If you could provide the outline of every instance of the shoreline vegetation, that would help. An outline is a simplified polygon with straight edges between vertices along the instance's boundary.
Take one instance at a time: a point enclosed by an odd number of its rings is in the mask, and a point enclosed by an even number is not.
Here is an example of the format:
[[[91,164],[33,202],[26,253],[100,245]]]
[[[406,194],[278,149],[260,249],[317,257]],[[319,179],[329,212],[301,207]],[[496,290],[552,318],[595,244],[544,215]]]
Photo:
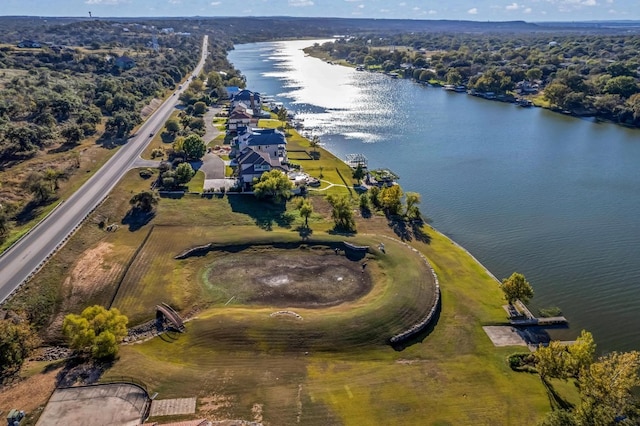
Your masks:
[[[606,58],[588,48],[592,44],[601,46],[623,40],[630,44],[634,42],[631,36],[591,34],[581,38],[571,34],[551,37],[543,34],[495,36],[494,40],[483,35],[472,40],[471,36],[442,34],[426,39],[424,35],[388,35],[379,39],[363,37],[342,37],[303,49],[306,54],[332,64],[351,67],[359,71],[379,72],[394,78],[406,78],[422,84],[502,102],[513,103],[523,107],[536,106],[567,115],[613,123],[631,128],[640,128],[640,89],[637,66],[624,51],[609,45]],[[515,38],[521,46],[512,50]],[[577,40],[584,48],[574,49]],[[475,54],[470,52],[485,49],[489,51]]]
[[[188,320],[185,334],[169,333],[132,345],[120,345],[118,357],[104,363],[65,355],[49,358],[37,353],[0,389],[0,410],[20,405],[34,423],[55,387],[64,383],[106,383],[130,376],[164,398],[198,398],[197,412],[177,418],[155,417],[152,421],[183,420],[206,417],[217,420],[240,419],[268,424],[494,424],[537,423],[553,409],[577,407],[580,401],[574,376],[544,376],[530,364],[531,355],[514,357],[515,346],[494,347],[482,326],[506,323],[502,292],[496,277],[467,250],[426,223],[411,221],[372,208],[367,215],[354,215],[355,231],[346,233],[335,226],[331,196],[346,196],[354,209],[359,179],[352,178],[346,162],[291,129],[287,147],[303,151],[314,150],[317,156],[297,160],[314,179],[324,179],[320,192],[308,195],[305,215],[298,200],[276,203],[257,200],[252,195],[184,193],[155,199],[149,190],[151,170],[145,179],[137,168],[130,171],[56,254],[5,306],[13,312],[24,312],[46,346],[63,344],[61,325],[66,314],[80,312],[90,304],[119,308],[136,325],[154,317],[154,305],[167,302]],[[280,266],[273,267],[264,246],[275,242],[295,246],[300,255],[328,255],[337,267],[350,266],[353,280],[369,278],[374,283],[364,296],[326,307],[300,306],[291,311],[277,303],[260,301],[255,289],[245,288],[241,295],[236,286],[248,282],[245,260],[252,255],[253,270],[275,270],[266,281],[271,290],[287,283]],[[422,303],[432,300],[432,286],[421,278],[423,259],[412,255],[416,251],[426,258],[438,278],[440,307],[433,323],[400,348],[392,348],[386,339],[422,318]],[[346,241],[379,249],[349,262],[327,248],[323,254],[301,242],[306,240],[337,244]],[[185,259],[174,259],[178,253],[214,242],[231,249]],[[132,194],[151,194],[148,214],[132,222]],[[221,283],[213,262],[237,274]],[[200,121],[186,116],[177,128],[200,128]],[[107,154],[103,153],[77,169],[94,169]],[[214,64],[231,65],[219,56],[229,41],[223,38]],[[230,65],[227,83],[243,83]],[[524,371],[540,374],[515,373],[511,359]],[[196,83],[204,93],[205,78],[198,76]],[[377,246],[382,238],[389,240],[385,251]],[[194,104],[200,101],[190,94],[183,99]],[[278,127],[278,120],[267,120],[269,126]],[[84,140],[83,145],[95,145],[95,140]],[[289,26],[285,36],[299,26]]]

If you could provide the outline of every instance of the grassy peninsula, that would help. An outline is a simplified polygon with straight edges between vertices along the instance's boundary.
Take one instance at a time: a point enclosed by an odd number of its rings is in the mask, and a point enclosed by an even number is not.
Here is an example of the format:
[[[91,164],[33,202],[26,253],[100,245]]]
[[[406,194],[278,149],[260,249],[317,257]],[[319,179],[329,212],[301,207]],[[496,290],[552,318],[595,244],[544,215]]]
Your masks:
[[[266,424],[493,424],[534,423],[550,410],[549,399],[538,375],[514,373],[505,360],[517,347],[495,348],[481,327],[505,321],[502,295],[496,281],[460,247],[427,225],[401,242],[382,214],[356,218],[356,235],[336,235],[323,190],[309,195],[314,211],[309,220],[311,235],[303,241],[298,230],[304,222],[293,202],[280,206],[258,201],[248,194],[208,198],[197,195],[160,199],[154,218],[150,222],[107,232],[98,228],[99,221],[119,222],[128,210],[131,194],[148,188],[149,182],[133,170],[12,304],[29,309],[43,303],[52,310],[41,318],[53,343],[59,338],[57,326],[63,315],[94,303],[116,306],[136,324],[154,318],[154,304],[167,301],[189,319],[185,333],[165,335],[141,343],[121,346],[119,358],[102,373],[101,381],[117,380],[123,376],[136,378],[163,398],[198,397],[197,414],[183,418],[238,419],[260,421]],[[322,307],[291,300],[283,304],[240,295],[223,268],[248,267],[255,256],[329,256],[335,258],[332,248],[344,240],[374,248],[365,261],[371,287],[365,295]],[[437,274],[442,294],[441,310],[434,324],[410,344],[395,349],[387,343],[389,336],[414,322],[429,301],[428,282],[420,283],[430,273],[412,247],[425,256]],[[320,160],[298,160],[304,169],[316,178],[321,173],[332,183],[354,185],[348,166],[328,152],[319,147]],[[185,260],[172,259],[184,249],[213,242],[221,250]],[[310,149],[309,142],[292,131],[289,148],[302,151]],[[48,368],[31,363],[29,380],[39,380]],[[330,190],[355,197],[354,189],[336,185]],[[301,317],[272,314],[284,310],[294,312]],[[386,246],[386,255],[375,248],[383,240]],[[359,275],[360,260],[350,266]]]

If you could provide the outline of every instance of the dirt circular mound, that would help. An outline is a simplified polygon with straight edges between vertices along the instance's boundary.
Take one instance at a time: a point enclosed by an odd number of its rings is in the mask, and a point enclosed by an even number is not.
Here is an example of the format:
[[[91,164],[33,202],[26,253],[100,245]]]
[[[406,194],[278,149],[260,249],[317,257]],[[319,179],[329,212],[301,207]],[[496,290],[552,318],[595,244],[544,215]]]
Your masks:
[[[350,260],[342,254],[337,255],[329,247],[321,248],[278,249],[272,248],[250,249],[235,253],[221,253],[210,263],[206,276],[208,283],[212,288],[223,291],[236,303],[257,304],[275,306],[321,307],[330,306],[357,299],[370,291],[372,283],[363,261]]]

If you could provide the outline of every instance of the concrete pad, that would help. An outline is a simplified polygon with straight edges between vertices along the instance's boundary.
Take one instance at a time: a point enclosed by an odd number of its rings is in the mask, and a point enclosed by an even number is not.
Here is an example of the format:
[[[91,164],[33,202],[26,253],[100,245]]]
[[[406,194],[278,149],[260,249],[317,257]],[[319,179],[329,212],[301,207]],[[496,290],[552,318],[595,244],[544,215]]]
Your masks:
[[[203,187],[203,190],[207,190],[214,189],[218,191],[223,187],[224,187],[226,191],[236,186],[237,186],[237,179],[226,178],[224,179],[205,179]]]
[[[152,400],[150,417],[161,416],[191,414],[195,413],[196,409],[196,397],[191,398],[183,398],[159,400]]]
[[[107,384],[59,389],[55,390],[48,402],[36,425],[41,426],[48,426],[63,425],[70,426],[101,425],[113,425],[134,426],[142,423],[149,400],[147,393],[138,386],[127,384]]]
[[[509,326],[484,326],[483,329],[494,345],[498,347],[507,346],[527,346],[527,344],[516,328]]]

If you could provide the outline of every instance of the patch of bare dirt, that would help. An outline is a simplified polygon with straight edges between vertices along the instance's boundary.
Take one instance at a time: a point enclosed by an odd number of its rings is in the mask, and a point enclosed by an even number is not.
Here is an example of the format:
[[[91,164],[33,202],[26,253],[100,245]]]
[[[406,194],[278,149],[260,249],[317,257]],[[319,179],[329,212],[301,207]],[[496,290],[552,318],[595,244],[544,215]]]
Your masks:
[[[215,394],[211,396],[198,399],[200,403],[198,410],[199,414],[211,417],[220,417],[220,411],[233,407],[232,398],[227,396]]]
[[[65,279],[62,291],[65,296],[63,300],[63,307],[48,328],[50,330],[45,337],[54,337],[56,332],[61,329],[64,317],[70,308],[81,305],[83,301],[102,286],[109,283],[105,278],[110,273],[107,262],[105,258],[113,252],[113,244],[101,242],[95,247],[85,251],[76,263],[73,269]]]
[[[144,106],[141,112],[141,116],[143,120],[147,118],[149,116],[162,104],[162,100],[160,99],[154,98],[148,105]]]
[[[255,421],[261,423],[263,419],[263,414],[262,416],[263,408],[263,404],[254,403],[254,404],[252,408],[252,413],[254,420]]]
[[[272,248],[244,251],[239,255],[235,253],[227,253],[213,260],[209,266],[208,281],[210,285],[227,289],[235,295],[235,300],[241,303],[264,304],[273,306],[314,308],[332,306],[349,301],[356,300],[369,292],[374,284],[365,260],[352,260],[345,256],[344,251],[335,252],[330,247],[317,247],[313,249],[284,250]]]
[[[84,298],[88,294],[93,292],[100,283],[105,282],[105,276],[109,274],[108,264],[105,258],[113,252],[113,244],[104,242],[100,242],[97,246],[84,252],[82,256],[76,263],[73,269],[65,281],[64,288],[70,288],[70,292],[65,303],[68,306],[74,306]]]

